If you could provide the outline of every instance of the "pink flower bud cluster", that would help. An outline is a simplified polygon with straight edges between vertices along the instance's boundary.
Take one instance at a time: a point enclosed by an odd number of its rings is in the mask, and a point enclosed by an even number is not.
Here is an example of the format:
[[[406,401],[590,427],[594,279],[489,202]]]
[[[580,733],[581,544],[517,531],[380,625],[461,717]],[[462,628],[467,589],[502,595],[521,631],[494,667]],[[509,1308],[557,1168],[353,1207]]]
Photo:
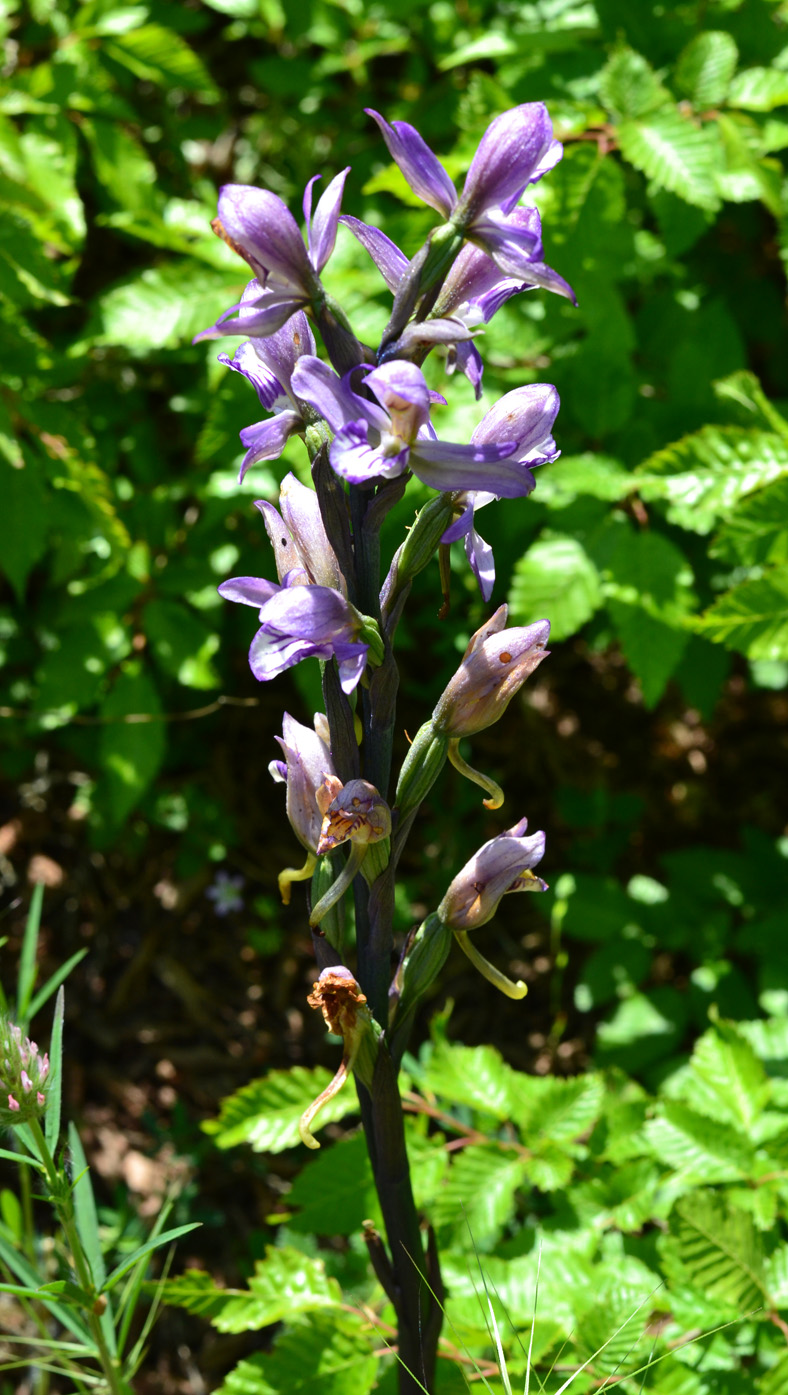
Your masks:
[[[0,1125],[13,1126],[43,1114],[46,1107],[46,1082],[49,1071],[49,1060],[47,1054],[40,1055],[36,1043],[23,1036],[20,1028],[6,1020],[0,1020]]]

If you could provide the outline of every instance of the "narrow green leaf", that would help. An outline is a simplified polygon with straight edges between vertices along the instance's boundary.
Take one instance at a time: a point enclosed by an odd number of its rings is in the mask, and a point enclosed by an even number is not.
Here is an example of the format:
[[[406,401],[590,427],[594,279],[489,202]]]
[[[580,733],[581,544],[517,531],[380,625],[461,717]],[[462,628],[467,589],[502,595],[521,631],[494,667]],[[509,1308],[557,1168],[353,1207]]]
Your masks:
[[[636,121],[626,120],[616,130],[623,157],[642,172],[659,187],[676,194],[687,202],[698,207],[715,210],[720,202],[715,183],[719,155],[714,132],[696,126],[675,108],[667,108]]]
[[[56,1000],[49,1049],[50,1073],[49,1086],[47,1094],[47,1110],[45,1118],[45,1139],[50,1152],[54,1155],[57,1149],[60,1132],[62,1086],[62,1047],[64,1012],[64,990],[61,985]]]
[[[0,1157],[10,1161],[24,1165],[29,1165],[34,1167],[40,1171],[44,1170],[43,1164],[36,1158],[20,1152],[14,1152],[6,1149],[0,1148]]]
[[[215,1138],[217,1146],[224,1149],[248,1142],[255,1151],[279,1152],[299,1144],[298,1123],[303,1112],[331,1081],[331,1074],[323,1068],[294,1067],[288,1071],[273,1071],[261,1079],[252,1082],[224,1100],[218,1119],[203,1122],[203,1130]],[[346,1088],[328,1102],[320,1113],[321,1125],[358,1111],[358,1102],[352,1089]]]
[[[40,1288],[39,1276],[34,1268],[24,1256],[0,1234],[0,1261],[20,1280],[22,1285],[35,1291]],[[91,1352],[95,1352],[95,1346],[85,1325],[72,1309],[66,1305],[60,1306],[55,1301],[44,1298],[44,1302],[47,1309],[57,1320],[82,1342],[89,1344]]]
[[[33,1015],[30,1009],[32,993],[36,975],[36,956],[44,890],[43,883],[38,883],[33,889],[21,948],[18,975],[16,1014],[17,1025],[27,1024]]]
[[[31,1000],[29,1010],[29,1016],[31,1021],[63,982],[67,979],[72,970],[88,953],[88,949],[81,949],[74,953],[47,981]]]
[[[170,1230],[150,1240],[135,1250],[131,1255],[126,1257],[110,1274],[101,1287],[102,1294],[108,1294],[117,1283],[140,1259],[183,1235],[201,1227],[201,1223],[189,1223]]]
[[[523,625],[547,615],[550,619],[552,636],[558,641],[578,631],[601,605],[602,595],[597,570],[581,543],[575,537],[550,532],[542,536],[516,564],[508,600],[511,620]]]

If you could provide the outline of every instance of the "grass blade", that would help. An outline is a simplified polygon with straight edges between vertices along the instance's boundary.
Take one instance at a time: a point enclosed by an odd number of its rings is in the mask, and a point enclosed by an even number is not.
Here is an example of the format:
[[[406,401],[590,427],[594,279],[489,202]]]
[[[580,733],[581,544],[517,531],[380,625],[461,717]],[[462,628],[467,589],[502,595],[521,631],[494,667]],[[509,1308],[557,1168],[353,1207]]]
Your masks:
[[[45,1136],[47,1145],[53,1156],[56,1151],[60,1133],[62,1085],[62,1045],[64,1010],[64,990],[61,985],[57,996],[51,1034],[49,1053],[51,1078],[48,1093],[48,1103],[45,1121]]]
[[[31,1000],[29,1008],[29,1016],[32,1021],[37,1013],[76,966],[88,953],[87,948],[83,948],[70,957],[47,981]]]
[[[30,1002],[36,974],[36,955],[44,890],[43,883],[37,883],[33,889],[21,949],[18,974],[16,1011],[17,1025],[24,1025],[30,1020]]]

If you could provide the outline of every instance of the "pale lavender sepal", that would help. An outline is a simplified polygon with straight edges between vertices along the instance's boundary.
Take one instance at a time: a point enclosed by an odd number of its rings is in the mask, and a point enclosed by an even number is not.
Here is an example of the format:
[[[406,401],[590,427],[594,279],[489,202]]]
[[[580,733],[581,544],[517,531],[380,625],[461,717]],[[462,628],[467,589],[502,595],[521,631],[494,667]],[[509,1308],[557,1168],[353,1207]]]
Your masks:
[[[494,119],[482,137],[467,174],[460,201],[460,215],[467,209],[474,218],[482,211],[497,206],[507,213],[516,204],[526,186],[542,177],[562,156],[562,147],[553,137],[550,118],[544,103],[527,103],[508,110]]]
[[[334,651],[338,666],[340,685],[344,693],[348,695],[356,688],[366,665],[367,646],[362,644],[340,643],[334,645]]]
[[[241,443],[247,449],[239,473],[239,483],[242,482],[248,470],[259,461],[279,459],[287,441],[291,436],[305,429],[303,420],[297,411],[288,408],[279,411],[272,417],[242,430],[240,434]]]
[[[363,420],[348,423],[336,433],[330,448],[330,462],[333,469],[340,477],[353,484],[362,484],[379,477],[392,478],[399,476],[407,469],[410,453],[406,445],[394,455],[384,455],[380,449],[370,444],[368,434],[368,423]]]
[[[269,275],[285,287],[302,294],[310,290],[314,276],[300,230],[290,211],[281,199],[269,191],[243,185],[230,184],[222,187],[219,194],[218,211],[220,224],[231,240],[243,250],[256,272],[260,271],[264,283]]]
[[[475,330],[458,319],[436,319],[421,321],[413,321],[406,326],[396,343],[396,352],[403,354],[422,344],[446,344],[469,340],[473,338]]]
[[[495,567],[492,547],[483,539],[473,525],[465,536],[465,551],[472,571],[477,580],[482,598],[485,603],[489,602],[493,592],[495,580]]]
[[[251,341],[245,341],[238,346],[232,359],[225,353],[217,354],[217,360],[242,376],[254,386],[261,404],[267,411],[273,411],[276,404],[287,400],[282,383],[260,359]]]
[[[273,550],[280,584],[284,584],[288,575],[301,565],[301,559],[294,540],[275,506],[266,500],[257,500],[254,505],[262,515],[267,534]]]
[[[346,168],[332,179],[319,200],[313,219],[306,215],[309,241],[309,257],[317,275],[321,272],[334,249],[344,187],[350,167]],[[311,206],[311,184],[315,181],[310,181],[310,208]]]
[[[541,261],[543,257],[543,248],[540,223],[520,226],[494,209],[479,217],[468,231],[468,237],[482,247],[506,275],[521,278],[527,273],[528,264],[533,261]]]
[[[271,598],[279,593],[279,588],[277,584],[261,578],[247,577],[231,578],[220,584],[217,591],[224,599],[252,606],[259,609],[263,607]]]
[[[342,575],[336,555],[327,535],[316,492],[299,481],[290,471],[284,478],[280,487],[280,507],[285,525],[294,542],[300,563],[305,567],[311,582],[316,585],[331,588],[346,594],[346,582]]]
[[[267,337],[281,328],[306,302],[306,297],[302,294],[297,295],[288,291],[268,291],[257,306],[248,310],[242,317],[235,315],[241,308],[241,303],[232,307],[221,315],[214,325],[199,333],[193,338],[192,343],[234,335]]]
[[[315,798],[316,791],[326,776],[335,774],[329,749],[312,728],[306,727],[286,713],[283,717],[283,736],[275,738],[285,754],[284,775],[287,785],[286,807],[290,824],[303,846],[312,852],[316,851],[320,836],[322,817]],[[272,762],[269,769],[275,779],[280,778],[279,772],[282,762]],[[271,767],[277,767],[276,775]]]
[[[336,654],[341,670],[340,677],[345,691],[351,691],[363,670],[367,646],[355,641],[357,622],[344,597],[329,588],[297,585],[286,589],[273,588],[274,594],[261,611],[261,627],[252,642],[249,654],[250,668],[259,681],[267,681],[307,657],[330,658]]]
[[[281,383],[285,391],[289,393],[292,374],[296,364],[301,356],[315,354],[315,341],[306,316],[302,310],[298,310],[287,319],[283,326],[264,338],[256,338],[252,340],[254,350],[262,361]]]
[[[486,490],[499,497],[512,498],[524,497],[534,488],[534,481],[528,470],[520,463],[509,458],[514,447],[512,440],[482,446],[460,445],[438,441],[420,441],[410,451],[410,469],[428,486],[442,492]]]
[[[560,406],[560,398],[554,386],[547,384],[530,384],[514,390],[504,395],[485,415],[472,434],[472,442],[482,444],[504,439],[515,442],[512,451],[512,459],[536,464],[557,458],[558,452],[551,431]],[[492,483],[488,488],[494,490]]]
[[[462,342],[458,341],[447,358],[446,369],[449,374],[453,373],[455,369],[461,372],[473,386],[476,400],[480,400],[482,393],[482,384],[484,365],[480,354],[474,343],[470,341]]]
[[[386,234],[379,229],[352,216],[343,214],[338,221],[350,230],[368,253],[380,272],[389,290],[395,292],[403,275],[409,264],[407,258]]]
[[[313,406],[334,432],[339,432],[346,423],[363,418],[379,429],[384,431],[388,425],[386,415],[379,407],[356,394],[349,385],[348,376],[341,378],[317,357],[305,355],[299,361],[293,373],[291,384],[292,389],[299,398]]]
[[[362,382],[371,389],[390,417],[389,429],[406,442],[411,442],[429,419],[431,396],[423,374],[417,365],[401,359],[393,359],[367,374]]]
[[[410,187],[422,200],[435,209],[447,220],[457,204],[456,190],[445,169],[415,128],[404,122],[396,121],[390,125],[374,109],[364,109],[376,121],[390,154],[404,175]]]

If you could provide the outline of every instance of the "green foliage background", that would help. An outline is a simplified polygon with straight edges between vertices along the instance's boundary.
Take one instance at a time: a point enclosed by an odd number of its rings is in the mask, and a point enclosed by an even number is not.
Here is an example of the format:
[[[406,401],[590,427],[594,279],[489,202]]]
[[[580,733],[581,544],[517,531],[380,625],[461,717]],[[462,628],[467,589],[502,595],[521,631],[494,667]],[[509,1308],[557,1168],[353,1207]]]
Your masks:
[[[245,279],[236,258],[210,233],[217,184],[231,179],[268,186],[297,209],[306,179],[352,165],[344,205],[414,251],[433,218],[407,191],[362,107],[413,122],[459,177],[491,117],[518,101],[547,100],[566,157],[537,190],[548,260],[575,286],[580,308],[537,292],[509,302],[484,336],[486,402],[524,381],[554,381],[563,397],[557,432],[564,453],[523,508],[487,510],[503,598],[517,621],[551,617],[555,651],[585,656],[581,678],[603,704],[611,654],[631,671],[633,701],[649,710],[677,700],[709,722],[731,672],[768,694],[788,679],[788,363],[785,316],[788,6],[775,0],[419,2],[415,0],[160,0],[125,6],[110,0],[5,0],[6,69],[0,104],[0,412],[3,770],[8,780],[30,780],[37,753],[86,773],[74,796],[94,846],[142,858],[152,837],[178,836],[177,872],[188,877],[238,844],[246,801],[224,800],[204,778],[205,726],[166,720],[229,696],[257,697],[243,662],[248,617],[220,604],[214,587],[229,573],[272,571],[252,498],[275,492],[284,471],[305,469],[299,446],[237,487],[238,431],[257,415],[251,391],[190,338],[237,298]],[[533,795],[548,830],[562,820],[567,857],[548,904],[555,1022],[570,1010],[597,1024],[593,1073],[565,1081],[516,1073],[490,1046],[459,1047],[440,1018],[430,1044],[408,1063],[415,1110],[411,1138],[414,1173],[447,1255],[449,1338],[481,1357],[492,1352],[467,1252],[469,1224],[487,1274],[516,1329],[531,1321],[538,1247],[543,1251],[534,1358],[565,1373],[627,1324],[574,1390],[673,1349],[687,1332],[735,1323],[650,1369],[643,1388],[667,1395],[779,1394],[788,1378],[779,1311],[787,1309],[788,957],[784,943],[787,844],[771,817],[742,830],[736,808],[722,811],[730,838],[702,829],[690,845],[661,827],[657,860],[622,861],[629,828],[658,821],[639,791],[614,789],[602,769],[594,787]],[[273,1352],[241,1363],[222,1388],[229,1392],[364,1391],[393,1378],[361,1303],[386,1327],[386,1307],[362,1265],[358,1225],[375,1211],[359,1137],[352,1131],[297,1176],[275,1242],[244,1290],[220,1295],[206,1272],[173,1280],[170,1298],[232,1333],[288,1319]],[[306,1070],[255,1082],[228,1101],[213,1129],[218,1146],[292,1147],[292,1121],[325,1080]],[[423,578],[403,632],[417,724],[440,689],[464,636],[434,626],[436,582]],[[386,318],[387,294],[357,244],[343,234],[326,276],[361,337],[372,339]],[[413,899],[435,900],[480,831],[442,833],[438,820],[424,830],[444,842],[443,855],[411,870]],[[465,382],[446,380],[439,362],[432,374],[451,402],[438,423],[445,438],[464,439],[480,413]],[[483,616],[458,555],[455,612],[465,635]],[[264,694],[263,703],[309,709],[315,678],[304,666],[288,696]],[[388,528],[392,547],[423,497],[415,481]],[[440,1390],[464,1389],[459,1364],[443,1361]],[[510,1328],[502,1340],[518,1380],[525,1361]],[[505,784],[514,750],[491,749]],[[680,964],[680,982],[658,971],[666,952]],[[348,1242],[325,1252],[314,1238],[339,1234]]]

